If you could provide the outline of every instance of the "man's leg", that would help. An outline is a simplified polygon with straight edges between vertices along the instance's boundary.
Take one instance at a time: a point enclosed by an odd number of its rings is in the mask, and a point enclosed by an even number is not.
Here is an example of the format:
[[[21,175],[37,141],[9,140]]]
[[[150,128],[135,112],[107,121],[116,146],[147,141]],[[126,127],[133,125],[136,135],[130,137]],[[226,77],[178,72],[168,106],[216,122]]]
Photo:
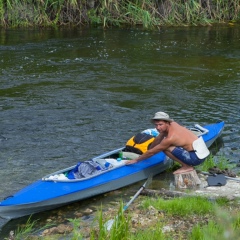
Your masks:
[[[170,147],[170,148],[163,152],[165,152],[165,153],[168,157],[182,165],[183,166],[179,169],[173,172],[173,174],[178,174],[191,171],[195,169],[191,166],[184,163],[173,155],[171,152],[174,148],[175,147]]]

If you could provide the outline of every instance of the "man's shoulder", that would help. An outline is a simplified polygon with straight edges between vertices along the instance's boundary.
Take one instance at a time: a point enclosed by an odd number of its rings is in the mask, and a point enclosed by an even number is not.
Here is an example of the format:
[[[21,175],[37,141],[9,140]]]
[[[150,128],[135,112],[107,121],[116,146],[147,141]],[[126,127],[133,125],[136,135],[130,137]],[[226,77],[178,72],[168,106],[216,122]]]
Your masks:
[[[176,127],[174,126],[179,127],[184,127],[178,123],[174,121],[175,122],[171,122],[170,126]]]

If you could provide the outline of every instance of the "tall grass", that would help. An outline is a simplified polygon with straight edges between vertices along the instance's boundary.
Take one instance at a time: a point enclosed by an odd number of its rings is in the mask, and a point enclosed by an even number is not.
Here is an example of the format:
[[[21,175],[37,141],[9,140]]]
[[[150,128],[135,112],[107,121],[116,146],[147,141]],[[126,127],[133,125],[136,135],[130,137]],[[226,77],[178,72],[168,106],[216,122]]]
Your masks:
[[[105,239],[112,240],[126,240],[130,239],[128,238],[130,234],[129,228],[130,224],[130,218],[129,216],[124,214],[123,205],[123,203],[121,203],[118,213],[113,219],[114,221],[109,231],[107,228],[107,222],[105,222],[103,218],[102,211],[99,212],[98,216],[98,220],[99,226],[97,229],[93,229],[91,233],[91,240],[96,240],[94,239],[103,240],[107,240]]]
[[[35,26],[42,26],[81,25],[102,25],[103,27],[127,25],[141,25],[145,28],[155,28],[164,25],[207,25],[216,22],[236,21],[240,19],[240,0],[184,0],[160,0],[156,1],[148,0],[72,0],[41,0],[37,1],[31,0],[0,0],[0,24],[2,27]]]
[[[212,19],[208,17],[208,13],[206,9],[201,5],[201,1],[195,1],[189,0],[185,1],[175,0],[177,1],[171,0],[167,0],[169,1],[160,1],[160,8],[159,8],[162,13],[162,21],[168,25],[208,25],[212,23],[213,21]]]
[[[5,11],[4,4],[2,0],[0,0],[0,25],[5,26],[4,15]]]

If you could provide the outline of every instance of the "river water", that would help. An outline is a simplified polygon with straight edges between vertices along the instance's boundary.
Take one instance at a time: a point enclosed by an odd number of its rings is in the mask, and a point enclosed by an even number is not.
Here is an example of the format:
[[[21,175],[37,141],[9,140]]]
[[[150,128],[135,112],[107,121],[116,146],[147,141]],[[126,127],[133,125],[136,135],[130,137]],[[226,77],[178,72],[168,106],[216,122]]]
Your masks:
[[[187,126],[197,123],[202,125],[224,120],[225,128],[222,137],[218,142],[217,150],[212,149],[216,158],[223,156],[228,158],[230,162],[239,163],[240,148],[240,109],[239,105],[240,77],[240,26],[217,25],[208,27],[163,28],[155,32],[144,31],[140,29],[76,29],[24,30],[20,29],[6,30],[0,29],[0,200],[37,179],[56,170],[70,166],[81,160],[86,160],[105,152],[123,146],[129,138],[140,131],[152,127],[149,120],[156,111],[165,111],[178,122]],[[14,219],[4,226],[8,229],[15,229],[18,221]],[[43,212],[37,218],[46,218]],[[87,206],[88,201],[84,201],[83,206]],[[103,201],[100,195],[98,203]]]

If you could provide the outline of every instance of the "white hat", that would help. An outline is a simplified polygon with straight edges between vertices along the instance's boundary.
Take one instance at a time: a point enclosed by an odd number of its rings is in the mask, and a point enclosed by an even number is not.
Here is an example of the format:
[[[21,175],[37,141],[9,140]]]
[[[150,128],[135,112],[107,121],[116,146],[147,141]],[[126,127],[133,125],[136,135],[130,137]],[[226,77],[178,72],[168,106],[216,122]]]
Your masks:
[[[155,120],[161,120],[171,122],[175,121],[172,119],[170,119],[169,115],[164,112],[157,112],[151,120],[152,124],[154,121]]]

